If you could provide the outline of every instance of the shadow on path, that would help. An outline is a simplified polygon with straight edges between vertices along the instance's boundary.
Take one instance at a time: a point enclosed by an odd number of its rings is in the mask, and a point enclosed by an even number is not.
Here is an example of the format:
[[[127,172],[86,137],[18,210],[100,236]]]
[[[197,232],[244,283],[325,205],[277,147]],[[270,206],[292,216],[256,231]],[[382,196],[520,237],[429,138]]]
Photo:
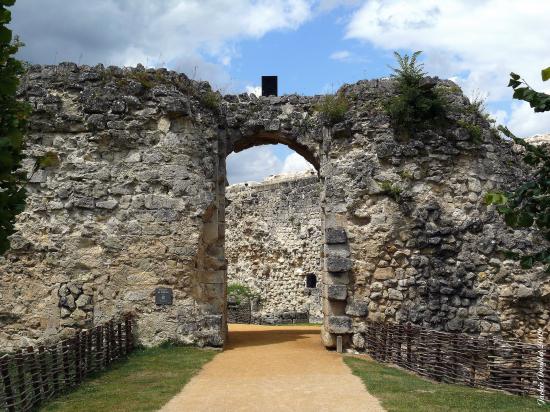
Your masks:
[[[309,339],[313,336],[320,336],[320,327],[315,326],[304,328],[303,326],[293,327],[276,327],[282,329],[256,330],[250,330],[244,331],[238,330],[234,330],[230,327],[229,335],[225,350],[231,350],[237,348],[256,346],[274,345],[287,342]]]

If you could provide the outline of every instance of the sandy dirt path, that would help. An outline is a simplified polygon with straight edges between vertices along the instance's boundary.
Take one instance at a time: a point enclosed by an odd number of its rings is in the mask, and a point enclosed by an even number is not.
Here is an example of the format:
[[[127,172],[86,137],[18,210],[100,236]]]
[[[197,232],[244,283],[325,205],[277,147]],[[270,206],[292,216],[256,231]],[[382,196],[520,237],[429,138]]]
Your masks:
[[[298,411],[302,412],[339,411],[384,411],[377,400],[366,391],[360,379],[353,375],[337,353],[328,351],[322,346],[319,335],[319,328],[314,326],[280,326],[230,325],[229,343],[224,351],[218,355],[173,398],[160,410],[164,412],[187,411],[231,412],[240,411]]]

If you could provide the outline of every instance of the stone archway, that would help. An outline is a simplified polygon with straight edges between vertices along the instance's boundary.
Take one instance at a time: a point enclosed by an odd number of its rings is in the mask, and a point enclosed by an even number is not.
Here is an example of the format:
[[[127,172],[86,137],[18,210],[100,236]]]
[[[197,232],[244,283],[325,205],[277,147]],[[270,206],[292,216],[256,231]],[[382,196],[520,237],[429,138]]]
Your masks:
[[[217,254],[216,259],[222,259],[225,263],[225,231],[226,227],[225,214],[225,208],[226,196],[225,192],[227,181],[226,159],[229,154],[239,152],[254,147],[269,144],[283,144],[302,156],[315,168],[321,191],[324,191],[322,178],[320,172],[321,161],[319,151],[311,146],[297,141],[296,136],[281,130],[271,130],[267,131],[263,129],[244,135],[238,132],[229,130],[222,134],[222,139],[220,139],[223,143],[219,154],[218,181],[216,205],[216,212],[212,216],[212,220],[217,220],[218,230],[218,237],[215,241],[215,248],[209,247],[208,250],[215,250]],[[227,332],[227,309],[226,305],[227,297],[227,273],[224,274],[223,296],[223,330],[226,335]],[[319,207],[321,211],[322,223],[321,227],[324,227],[324,208],[321,200]],[[320,269],[321,279],[326,277],[322,274],[323,267],[322,263]],[[322,305],[324,312],[328,306],[324,302]],[[227,266],[223,270],[227,272]],[[324,318],[327,314],[323,312]],[[319,260],[322,262],[322,255]],[[219,255],[223,252],[223,257]],[[323,295],[321,299],[326,299]]]
[[[350,279],[349,272],[352,266],[346,233],[344,227],[345,219],[340,213],[334,213],[334,208],[328,207],[329,213],[327,214],[326,194],[327,190],[323,173],[323,166],[327,158],[331,132],[318,122],[311,123],[311,113],[300,106],[276,99],[262,99],[247,103],[246,108],[247,114],[260,113],[266,108],[271,111],[279,109],[281,114],[270,114],[268,121],[256,120],[254,115],[248,117],[252,127],[245,123],[244,127],[232,127],[228,125],[221,131],[218,149],[218,170],[215,207],[205,227],[211,235],[207,238],[211,241],[205,248],[209,261],[225,262],[224,248],[225,236],[225,207],[226,159],[229,154],[265,144],[284,144],[302,156],[312,164],[317,172],[321,189],[320,205],[322,221],[321,228],[324,238],[321,242],[324,246],[320,252],[321,266],[320,270],[321,296],[323,312],[323,325],[321,337],[324,345],[331,348],[336,346],[336,335],[348,335],[352,330],[351,318],[346,315],[347,302]],[[226,292],[227,286],[227,276],[224,272],[224,284],[216,287],[223,303],[222,326],[223,334],[227,334]],[[277,100],[275,106],[271,100]],[[219,273],[216,278],[221,278]],[[226,266],[222,270],[226,272]]]

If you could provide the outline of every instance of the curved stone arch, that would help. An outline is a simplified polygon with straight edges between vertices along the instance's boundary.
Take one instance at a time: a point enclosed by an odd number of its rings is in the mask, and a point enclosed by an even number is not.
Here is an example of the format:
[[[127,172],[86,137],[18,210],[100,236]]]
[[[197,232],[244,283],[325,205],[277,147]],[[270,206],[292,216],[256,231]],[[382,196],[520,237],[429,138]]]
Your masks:
[[[300,155],[310,163],[319,173],[321,160],[320,158],[319,151],[298,141],[290,134],[279,131],[268,131],[262,130],[253,134],[245,136],[229,141],[226,153],[228,155],[232,153],[237,153],[253,147],[265,145],[278,144],[283,144]]]

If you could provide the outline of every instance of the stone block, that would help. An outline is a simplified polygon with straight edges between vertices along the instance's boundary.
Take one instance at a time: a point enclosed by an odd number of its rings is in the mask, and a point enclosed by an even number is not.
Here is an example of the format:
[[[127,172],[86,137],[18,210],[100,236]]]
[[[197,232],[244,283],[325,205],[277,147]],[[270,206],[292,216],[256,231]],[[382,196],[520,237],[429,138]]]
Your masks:
[[[324,279],[324,283],[328,285],[348,285],[350,282],[349,272],[330,272],[325,275]]]
[[[347,316],[329,316],[328,319],[327,331],[334,334],[344,334],[351,333],[352,329],[352,325],[351,318]]]
[[[368,308],[369,302],[365,300],[366,301],[364,301],[353,300],[348,302],[347,306],[345,311],[346,315],[360,317],[364,317],[368,315]]]
[[[403,293],[401,291],[394,289],[390,289],[388,292],[388,299],[392,300],[396,300],[401,301],[404,299]]]
[[[390,267],[387,267],[383,268],[377,268],[374,273],[373,277],[377,280],[386,280],[393,279],[394,277],[394,269]]]
[[[351,270],[352,266],[352,260],[348,258],[339,256],[328,256],[325,258],[326,268],[327,272],[345,272]]]
[[[93,198],[85,197],[81,197],[83,198],[78,198],[74,200],[74,206],[80,208],[89,209],[93,209],[95,206],[95,201]]]
[[[325,230],[325,243],[330,244],[343,244],[347,243],[347,236],[345,231],[343,228],[335,227],[327,227]]]
[[[119,203],[115,200],[107,200],[105,201],[100,201],[96,202],[96,207],[99,208],[108,209],[110,210],[115,208],[118,204]]]
[[[345,285],[325,285],[325,297],[329,299],[330,300],[337,300],[342,301],[346,299],[347,295],[347,286]]]
[[[326,329],[324,324],[321,328],[321,338],[323,345],[327,348],[335,348],[336,344],[336,341],[335,336],[326,330]]]
[[[75,303],[78,308],[81,308],[86,306],[90,304],[92,299],[91,300],[91,296],[83,294],[79,296]]]

